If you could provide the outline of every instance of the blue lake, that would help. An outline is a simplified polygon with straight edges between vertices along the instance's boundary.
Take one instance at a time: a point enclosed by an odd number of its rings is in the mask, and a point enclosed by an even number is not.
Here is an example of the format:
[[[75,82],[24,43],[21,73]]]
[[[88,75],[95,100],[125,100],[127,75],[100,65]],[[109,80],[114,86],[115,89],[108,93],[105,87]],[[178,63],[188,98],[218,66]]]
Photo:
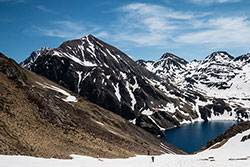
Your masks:
[[[166,135],[163,139],[168,142],[177,147],[188,153],[190,153],[194,152],[198,150],[205,145],[206,145],[207,142],[223,133],[223,132],[231,126],[237,122],[233,121],[210,121],[208,122],[199,122],[195,123],[185,124],[178,128],[174,128],[166,131]]]

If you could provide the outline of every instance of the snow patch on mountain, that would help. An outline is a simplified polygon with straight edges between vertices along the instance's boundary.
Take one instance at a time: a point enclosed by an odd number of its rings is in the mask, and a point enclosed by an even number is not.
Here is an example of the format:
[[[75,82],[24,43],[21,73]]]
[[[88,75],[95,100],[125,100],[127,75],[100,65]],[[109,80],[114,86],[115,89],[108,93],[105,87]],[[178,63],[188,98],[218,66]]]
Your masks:
[[[63,101],[68,102],[76,102],[78,101],[76,97],[69,94],[69,93],[62,89],[52,85],[46,84],[48,83],[42,84],[43,83],[35,82],[44,88],[50,89],[60,93],[68,97],[64,98],[62,98]]]
[[[121,101],[121,97],[120,92],[119,83],[116,84],[116,86],[112,83],[113,86],[115,90],[115,94],[118,100]]]
[[[79,80],[78,78],[78,83],[77,88],[79,94],[80,91],[80,85],[82,78],[82,72],[78,71],[76,72],[78,75]]]
[[[131,89],[129,88],[131,87],[129,83],[130,82],[126,82],[126,89],[128,90],[131,100],[132,98],[131,102],[132,106],[131,107],[133,111],[134,109],[134,107],[136,103],[136,100],[134,95]]]
[[[153,114],[155,112],[151,111],[148,107],[148,109],[142,111],[141,114],[149,116]]]

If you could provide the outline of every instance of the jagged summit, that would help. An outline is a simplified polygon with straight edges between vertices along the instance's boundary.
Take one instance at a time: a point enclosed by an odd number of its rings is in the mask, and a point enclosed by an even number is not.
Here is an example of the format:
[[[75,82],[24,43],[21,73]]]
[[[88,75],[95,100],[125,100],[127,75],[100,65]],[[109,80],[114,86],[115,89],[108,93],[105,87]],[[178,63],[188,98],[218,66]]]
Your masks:
[[[167,64],[173,64],[173,65],[181,67],[182,65],[186,65],[188,62],[185,60],[179,57],[178,57],[175,55],[171,53],[170,53],[166,52],[168,53],[163,54],[161,58],[158,60],[156,61],[158,62],[162,62],[163,60],[165,64],[165,68]]]
[[[177,56],[171,53],[167,52],[166,53],[162,55],[160,59],[162,59],[172,57],[172,58],[175,57],[173,58],[177,57]]]
[[[250,60],[250,53],[246,53],[248,54],[244,54],[234,59],[234,61],[237,61],[248,62],[249,64]]]
[[[21,67],[28,69],[30,68],[31,64],[35,62],[39,56],[46,55],[51,49],[45,46],[37,50],[32,52],[30,56],[22,62],[20,64]]]
[[[164,59],[171,59],[182,64],[186,64],[189,63],[185,60],[171,53],[166,52],[168,53],[163,54],[159,60]]]
[[[80,39],[84,39],[83,40],[87,38],[88,37],[89,38],[93,38],[97,39],[94,35],[90,34],[84,36]]]
[[[171,53],[167,52],[161,56],[161,58],[154,62],[152,61],[148,61],[138,60],[137,63],[145,68],[150,71],[156,74],[161,77],[168,78],[166,79],[172,80],[176,78],[176,71],[181,71],[187,67],[185,66],[189,63],[187,61]]]
[[[211,62],[215,62],[219,63],[224,62],[229,62],[233,60],[235,58],[226,52],[224,51],[216,51],[218,52],[214,52],[210,55],[205,58],[202,62],[202,63]]]
[[[131,58],[116,48],[112,46],[97,38],[90,34],[80,39],[73,40],[62,43],[58,48],[54,49],[49,52],[49,55],[68,58],[82,66],[89,67],[98,67],[108,68],[113,70],[117,70],[121,71],[125,73],[137,73],[143,75],[147,75],[145,76],[149,77],[153,75],[147,71],[143,69],[138,70],[138,68],[142,68],[141,67],[136,64]]]

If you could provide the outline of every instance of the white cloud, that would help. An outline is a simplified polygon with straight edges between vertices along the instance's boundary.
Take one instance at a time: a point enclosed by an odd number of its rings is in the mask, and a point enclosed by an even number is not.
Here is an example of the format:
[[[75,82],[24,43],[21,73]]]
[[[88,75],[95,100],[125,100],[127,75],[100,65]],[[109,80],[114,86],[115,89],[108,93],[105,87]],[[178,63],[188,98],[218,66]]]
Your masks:
[[[242,0],[188,0],[194,3],[201,4],[206,4],[221,3],[227,3],[238,2]]]
[[[181,19],[190,19],[194,17],[195,16],[191,13],[185,13],[173,11],[172,9],[164,7],[165,6],[151,4],[141,3],[131,3],[133,4],[129,4],[121,8],[123,12],[124,11],[127,12],[131,12],[131,14],[137,14],[147,16],[156,16],[164,18]]]
[[[120,41],[125,41],[132,42],[138,46],[166,46],[167,42],[167,36],[162,34],[156,33],[135,33],[131,32],[133,33],[122,33],[114,35],[115,40],[119,42]]]
[[[54,11],[43,5],[37,5],[36,8],[44,12],[53,14],[57,14],[58,13]]]
[[[116,23],[121,27],[115,27],[118,32],[111,34],[112,38],[117,41],[127,41],[128,43],[132,43],[136,46],[144,47],[147,46],[166,47],[175,45],[182,46],[192,45],[195,46],[205,46],[216,49],[225,48],[242,48],[244,49],[249,48],[250,40],[250,21],[248,17],[219,17],[212,13],[198,14],[187,12],[181,12],[170,9],[163,6],[140,3],[133,3],[121,8],[122,15],[119,23]],[[220,3],[224,2],[227,0],[221,0]]]
[[[179,12],[163,6],[151,4],[141,3],[132,3],[124,6],[118,10],[122,12],[121,18],[115,28],[117,31],[114,35],[115,40],[119,40],[132,42],[139,46],[161,46],[166,45],[167,41],[180,29],[183,29],[186,24],[189,24],[188,21],[201,16],[202,15],[195,15],[190,12]]]
[[[110,36],[110,34],[109,33],[104,31],[102,31],[94,33],[95,36],[99,38],[109,38]]]
[[[199,45],[202,44],[206,44],[214,48],[226,47],[235,48],[233,47],[249,48],[250,38],[250,20],[246,17],[220,17],[222,18],[210,19],[200,22],[200,23],[197,30],[183,35],[180,35],[176,40],[176,42]]]
[[[65,20],[61,20],[63,21],[56,21],[51,24],[50,27],[40,27],[34,26],[34,30],[39,32],[41,34],[47,36],[63,38],[68,39],[74,39],[83,37],[85,35],[92,33],[99,33],[99,27],[91,25],[88,24],[88,25],[78,22],[69,21]]]
[[[250,21],[248,17],[219,17],[212,13],[198,14],[190,12],[183,12],[177,11],[158,5],[139,3],[132,3],[117,9],[119,18],[109,26],[106,27],[105,31],[101,27],[87,23],[80,22],[66,21],[67,20],[53,22],[46,27],[35,27],[35,29],[43,35],[68,39],[72,39],[79,38],[90,33],[95,35],[100,38],[120,44],[126,47],[130,46],[143,47],[151,46],[158,47],[166,47],[173,46],[171,47],[188,46],[205,46],[211,48],[245,48],[243,49],[249,48],[250,40]]]

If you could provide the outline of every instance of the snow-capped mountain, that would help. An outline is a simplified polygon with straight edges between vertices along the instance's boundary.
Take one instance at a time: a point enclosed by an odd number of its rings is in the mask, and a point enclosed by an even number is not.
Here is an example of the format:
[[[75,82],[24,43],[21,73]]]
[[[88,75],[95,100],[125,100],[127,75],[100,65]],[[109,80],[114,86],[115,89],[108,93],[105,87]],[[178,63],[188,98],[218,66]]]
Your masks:
[[[236,111],[240,110],[238,106],[230,106],[227,101],[213,98],[209,99],[203,95],[196,91],[190,90],[182,90],[178,88],[165,79],[156,76],[162,74],[171,72],[170,77],[178,79],[178,71],[183,74],[190,63],[170,53],[163,55],[161,59],[155,63],[149,62],[144,62],[145,66],[151,65],[156,75],[150,72],[136,63],[128,56],[116,48],[98,39],[91,34],[82,38],[65,42],[57,48],[51,50],[44,55],[38,57],[36,61],[31,63],[30,70],[44,76],[78,94],[85,97],[90,101],[123,117],[150,132],[157,135],[164,135],[164,130],[173,127],[178,126],[183,123],[193,121],[215,119],[222,115],[228,119],[235,119],[239,118],[246,119]],[[163,69],[157,68],[160,66],[167,66]],[[223,109],[223,111],[217,109]]]
[[[47,54],[51,49],[45,46],[46,47],[43,47],[37,50],[32,52],[30,56],[22,62],[20,64],[21,67],[29,69],[32,63],[34,63],[39,56]]]
[[[185,78],[190,78],[191,80],[194,79],[197,83],[198,84],[206,85],[206,87],[210,88],[214,87],[217,89],[226,89],[230,87],[230,85],[228,85],[228,81],[232,79],[236,76],[236,71],[238,68],[233,61],[234,59],[232,56],[225,52],[215,52],[210,55],[200,62],[198,63],[196,67],[192,66],[188,70],[189,73],[184,74]]]
[[[187,61],[183,59],[178,57],[171,53],[164,53],[161,58],[155,62],[151,61],[138,60],[137,63],[145,68],[150,71],[161,77],[166,78],[170,80],[176,80],[174,79],[178,76],[175,74],[185,71],[186,67],[186,66],[188,63]]]
[[[202,93],[205,96],[214,98],[218,98],[227,99],[230,104],[235,104],[239,105],[244,108],[250,108],[249,98],[250,96],[250,66],[249,62],[250,58],[250,54],[246,54],[235,58],[226,52],[221,51],[215,52],[208,56],[204,60],[198,61],[193,61],[189,62],[173,71],[165,69],[177,68],[171,64],[167,64],[161,63],[167,66],[161,66],[163,65],[156,66],[152,69],[146,68],[153,72],[160,77],[166,79],[171,76],[175,76],[170,79],[171,83],[177,85],[177,87],[183,90],[191,90]],[[161,69],[162,71],[160,74],[156,72],[156,69]],[[155,62],[162,61],[160,59]]]

